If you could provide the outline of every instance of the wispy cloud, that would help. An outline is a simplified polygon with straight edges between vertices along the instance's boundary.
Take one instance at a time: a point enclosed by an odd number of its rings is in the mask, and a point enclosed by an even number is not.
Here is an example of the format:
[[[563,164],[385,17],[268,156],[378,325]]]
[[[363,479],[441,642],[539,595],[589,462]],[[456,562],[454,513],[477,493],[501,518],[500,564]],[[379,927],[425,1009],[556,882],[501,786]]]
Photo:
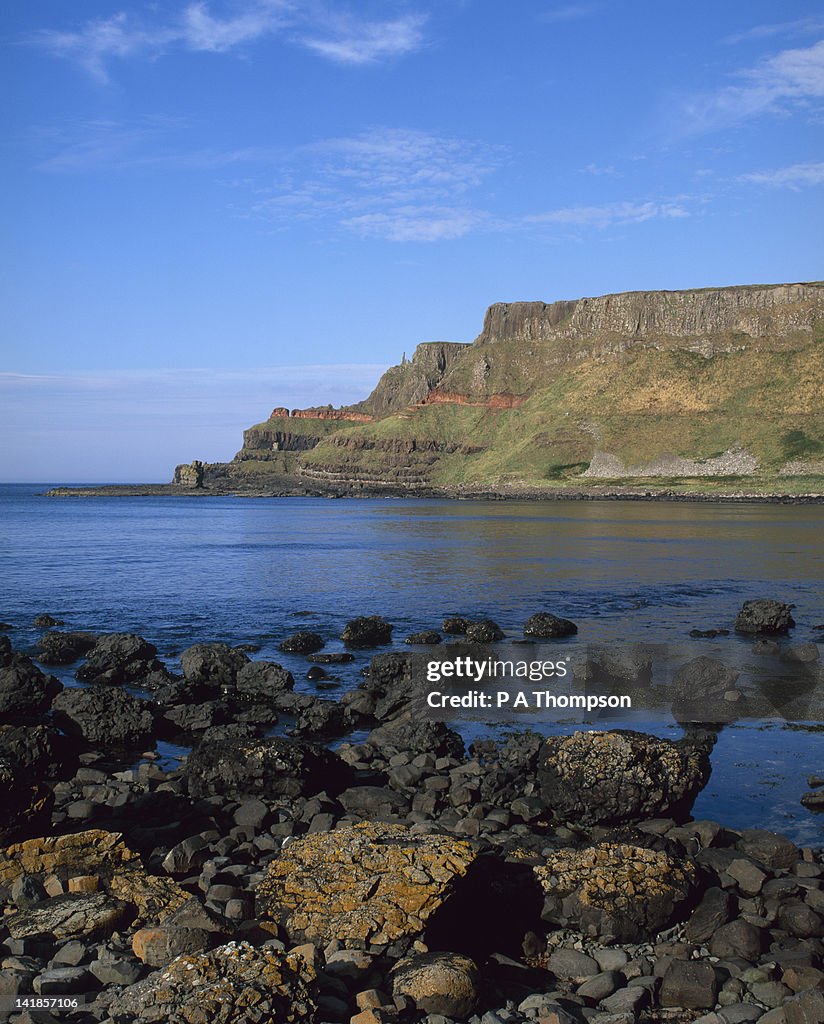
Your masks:
[[[824,29],[824,16],[814,15],[783,22],[757,25],[733,34],[727,37],[725,42],[732,44],[781,36],[798,36],[818,33]]]
[[[107,18],[91,19],[72,31],[45,30],[36,35],[33,42],[55,55],[75,61],[101,83],[109,82],[109,67],[113,60],[140,57],[155,59],[174,49],[221,54],[269,37],[279,36],[288,43],[302,47],[326,59],[345,64],[364,64],[413,52],[422,45],[425,14],[411,14],[391,19],[369,20],[352,11],[338,10],[331,14],[308,0],[244,0],[232,15],[221,16],[214,14],[207,0],[195,0],[162,22],[149,22],[122,11]]]
[[[191,125],[181,120],[162,116],[148,116],[128,121],[102,118],[61,122],[55,125],[40,126],[31,133],[30,142],[40,154],[35,165],[38,170],[59,173],[81,173],[142,167],[154,167],[167,169],[202,170],[226,168],[234,165],[273,164],[283,160],[284,150],[277,146],[255,145],[222,150],[211,148],[187,149],[179,138]]]
[[[805,187],[814,186],[824,184],[824,162],[806,162],[770,170],[746,173],[740,176],[738,180],[778,188],[785,188],[797,191]]]
[[[296,218],[332,221],[343,229],[363,237],[382,238],[393,241],[435,241],[462,237],[488,217],[478,207],[478,190],[503,160],[505,151],[486,144],[419,131],[378,127],[351,137],[328,139],[299,149],[293,154],[292,165],[278,182],[262,187],[253,205],[252,214],[282,225]]]
[[[800,109],[809,109],[824,97],[824,39],[809,47],[784,50],[750,68],[743,69],[737,73],[738,83],[726,86],[715,92],[696,96],[686,102],[677,123],[683,132],[692,133],[717,130],[766,113],[785,113]]]
[[[529,215],[523,218],[524,223],[529,225],[550,224],[589,228],[605,229],[610,227],[642,222],[658,218],[684,218],[690,215],[682,202],[666,202],[656,201],[630,202],[626,201],[601,205],[566,207]]]

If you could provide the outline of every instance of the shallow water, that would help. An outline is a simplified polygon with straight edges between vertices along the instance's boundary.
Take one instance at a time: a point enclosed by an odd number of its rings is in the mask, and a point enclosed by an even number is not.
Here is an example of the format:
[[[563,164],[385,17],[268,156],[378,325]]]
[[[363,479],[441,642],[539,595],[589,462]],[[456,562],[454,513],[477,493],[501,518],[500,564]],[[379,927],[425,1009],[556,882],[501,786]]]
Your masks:
[[[656,643],[675,650],[720,656],[747,676],[759,670],[749,641],[733,634],[710,641],[689,641],[690,628],[731,628],[737,610],[747,598],[772,597],[796,604],[793,644],[822,636],[812,628],[824,620],[824,510],[821,506],[590,502],[515,502],[408,500],[125,498],[49,499],[37,496],[51,484],[0,486],[1,619],[14,625],[14,644],[26,648],[40,635],[30,623],[43,610],[65,620],[65,628],[137,632],[151,640],[169,663],[192,642],[214,640],[260,645],[258,655],[285,663],[308,691],[305,659],[277,652],[277,640],[299,628],[311,628],[331,638],[327,650],[339,649],[342,625],[355,615],[381,614],[394,624],[397,642],[416,630],[438,627],[445,613],[492,618],[514,639],[531,613],[546,609],[577,622],[579,637],[553,645],[559,652],[583,644]],[[807,774],[824,770],[821,735],[789,728],[778,720],[740,723],[723,729],[713,754],[713,775],[694,812],[738,827],[766,825],[811,843],[824,839],[823,819],[799,805]],[[667,714],[652,719],[599,718],[596,726],[623,725],[677,737],[681,731]],[[351,665],[335,667],[340,692],[356,684],[371,655],[364,651]],[[530,719],[542,731],[564,729],[560,724]],[[475,722],[464,728],[468,739],[484,726]],[[69,683],[70,668],[54,672]]]

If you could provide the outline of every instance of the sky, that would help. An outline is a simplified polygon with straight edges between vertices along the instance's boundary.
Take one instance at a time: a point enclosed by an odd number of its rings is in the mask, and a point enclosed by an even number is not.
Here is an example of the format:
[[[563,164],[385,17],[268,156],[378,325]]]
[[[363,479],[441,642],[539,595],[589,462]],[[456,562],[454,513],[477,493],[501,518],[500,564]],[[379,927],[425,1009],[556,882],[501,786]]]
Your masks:
[[[266,418],[271,407],[350,402],[366,396],[382,370],[426,340],[470,341],[479,333],[485,308],[495,301],[553,300],[635,289],[668,289],[820,279],[824,167],[824,10],[818,2],[599,0],[566,3],[546,0],[168,0],[149,2],[39,0],[5,5],[0,15],[0,85],[5,100],[0,201],[7,242],[3,249],[0,331],[0,481],[168,481],[176,462],[229,459],[240,445],[242,428]]]

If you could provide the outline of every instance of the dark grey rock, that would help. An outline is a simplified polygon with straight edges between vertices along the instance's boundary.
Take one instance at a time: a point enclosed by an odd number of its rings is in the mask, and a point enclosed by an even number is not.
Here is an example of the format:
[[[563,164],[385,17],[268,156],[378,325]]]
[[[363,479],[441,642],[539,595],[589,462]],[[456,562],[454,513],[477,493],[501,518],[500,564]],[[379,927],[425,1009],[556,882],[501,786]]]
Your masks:
[[[40,653],[38,659],[42,664],[51,665],[68,665],[78,660],[91,650],[97,641],[97,636],[93,634],[84,632],[56,632],[45,632],[38,642],[37,646]]]
[[[285,639],[278,645],[280,650],[291,653],[306,654],[312,654],[322,649],[325,643],[323,639],[319,634],[309,631],[300,631],[291,635]]]
[[[661,1006],[682,1007],[693,1009],[708,1009],[715,1006],[718,986],[715,970],[711,964],[693,961],[672,960],[663,978],[660,995]]]
[[[738,918],[720,927],[713,936],[709,944],[711,954],[722,959],[734,957],[739,957],[750,962],[755,962],[760,954],[762,945],[762,936],[759,929],[742,918]]]
[[[791,614],[791,606],[774,600],[751,600],[745,601],[735,621],[735,631],[752,634],[786,634],[795,624]]]
[[[351,769],[334,753],[322,747],[278,737],[200,744],[189,756],[184,773],[189,794],[196,798],[216,795],[238,799],[248,796],[270,799],[281,796],[292,797],[325,791],[335,794],[347,786],[351,778]]]
[[[568,619],[560,618],[550,613],[543,612],[532,615],[525,624],[524,629],[525,636],[543,639],[557,638],[577,634],[578,630],[576,625]]]
[[[99,637],[89,652],[87,660],[75,673],[79,681],[113,684],[133,682],[162,667],[156,658],[157,651],[154,645],[134,634],[124,633],[115,633]]]
[[[483,644],[496,643],[504,639],[505,634],[498,624],[489,618],[478,622],[473,622],[468,625],[465,632],[467,642],[472,643],[479,643]]]
[[[57,696],[52,705],[56,721],[69,735],[80,735],[90,745],[104,749],[132,748],[136,746],[145,745],[152,735],[154,720],[153,708],[148,702],[134,697],[122,690],[95,687],[87,689],[67,689]]]
[[[393,627],[379,616],[361,617],[348,621],[340,637],[348,646],[359,648],[369,648],[392,642],[391,641]]]
[[[184,677],[188,684],[213,692],[228,688],[233,688],[238,672],[250,662],[245,653],[232,648],[223,642],[195,644],[184,651],[180,659]]]

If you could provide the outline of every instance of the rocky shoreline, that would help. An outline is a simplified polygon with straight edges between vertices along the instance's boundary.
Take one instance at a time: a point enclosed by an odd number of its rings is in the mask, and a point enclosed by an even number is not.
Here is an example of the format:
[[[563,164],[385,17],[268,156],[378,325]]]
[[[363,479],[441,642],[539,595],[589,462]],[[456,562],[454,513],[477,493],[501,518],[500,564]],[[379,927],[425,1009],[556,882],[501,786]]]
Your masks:
[[[737,830],[690,816],[694,800],[709,778],[717,725],[692,721],[677,742],[630,730],[580,731],[548,739],[526,729],[501,742],[477,741],[467,750],[459,733],[419,712],[415,653],[375,653],[359,685],[336,700],[299,692],[288,669],[222,643],[195,644],[180,655],[181,674],[171,672],[152,644],[138,635],[62,632],[46,615],[37,651],[15,651],[8,637],[0,638],[0,1018],[18,1022],[288,1022],[312,1024],[656,1024],[820,1024],[824,1019],[824,852],[763,829]],[[344,651],[324,652],[324,639],[309,630],[283,638],[280,649],[306,659],[307,673],[321,685],[337,664],[389,641],[392,626],[375,616],[352,620],[343,632]],[[748,601],[735,625],[764,646],[794,626],[788,605]],[[699,658],[691,675],[681,677],[682,699],[729,704],[736,685]],[[454,615],[441,626],[479,649],[499,638],[492,622],[472,623]],[[526,634],[548,640],[576,629],[569,621],[544,613],[532,617]],[[192,748],[181,765],[166,764],[157,751],[164,741]],[[72,666],[77,685],[65,686],[47,673],[49,665]],[[810,809],[824,792],[824,778],[811,778]],[[435,631],[409,640],[435,643]]]
[[[221,497],[274,498],[288,497],[361,498],[379,499],[383,498],[516,501],[594,501],[601,500],[721,503],[824,504],[824,493],[793,494],[788,492],[762,493],[743,490],[724,493],[660,490],[634,486],[615,487],[595,485],[586,489],[566,488],[539,489],[510,487],[499,490],[463,488],[427,488],[411,492],[405,489],[388,487],[347,489],[336,487],[323,488],[315,487],[275,489],[269,488],[193,488],[170,484],[147,484],[143,485],[106,485],[98,487],[54,487],[43,493],[47,497],[74,498],[107,497],[191,497],[198,498]]]

